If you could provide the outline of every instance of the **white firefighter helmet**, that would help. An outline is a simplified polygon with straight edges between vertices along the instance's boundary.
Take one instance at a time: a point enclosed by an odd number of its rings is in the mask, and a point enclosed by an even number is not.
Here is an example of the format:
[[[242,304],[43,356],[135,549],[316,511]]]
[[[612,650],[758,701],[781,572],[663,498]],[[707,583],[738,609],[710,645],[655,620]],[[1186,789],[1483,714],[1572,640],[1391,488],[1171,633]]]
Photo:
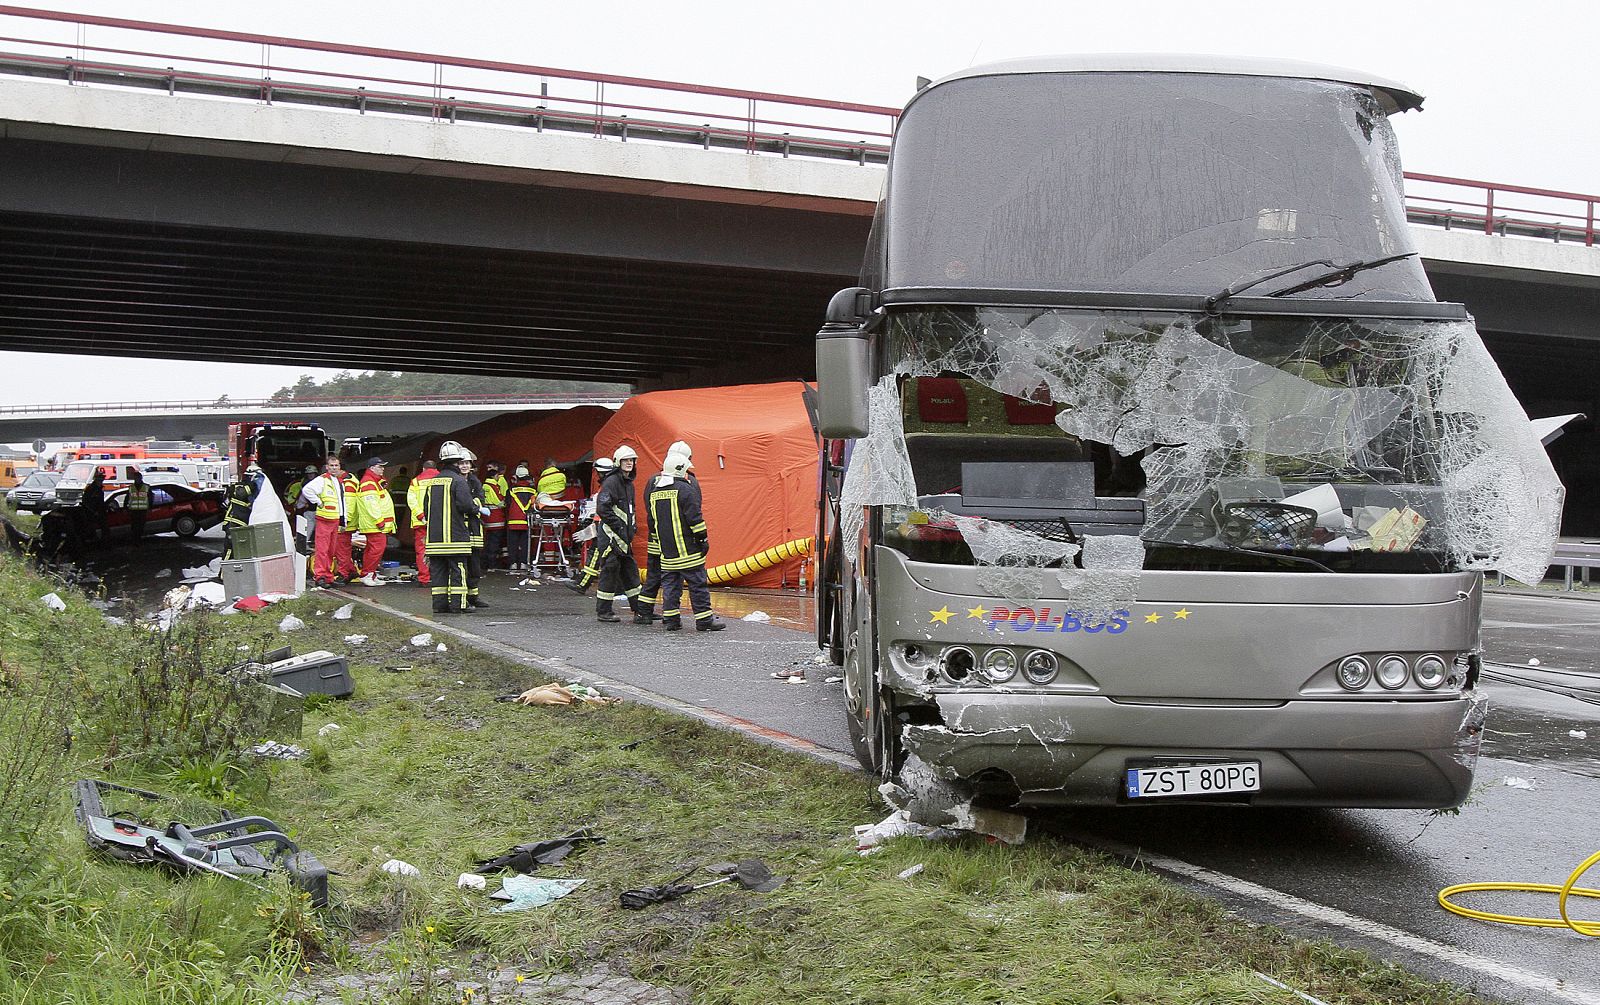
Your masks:
[[[615,470],[616,466],[612,459],[607,457],[600,457],[594,463],[594,471],[603,479],[608,475]]]
[[[453,463],[468,459],[469,454],[461,444],[453,440],[444,442],[440,447],[438,453],[438,461]]]
[[[619,466],[624,460],[632,459],[636,461],[638,456],[634,449],[626,445],[620,445],[613,454],[612,461]]]
[[[674,442],[668,447],[667,454],[680,454],[686,458],[692,458],[692,449],[686,441],[680,440]]]
[[[684,477],[688,469],[692,466],[688,457],[681,454],[670,454],[667,459],[663,470],[665,474],[678,478]]]

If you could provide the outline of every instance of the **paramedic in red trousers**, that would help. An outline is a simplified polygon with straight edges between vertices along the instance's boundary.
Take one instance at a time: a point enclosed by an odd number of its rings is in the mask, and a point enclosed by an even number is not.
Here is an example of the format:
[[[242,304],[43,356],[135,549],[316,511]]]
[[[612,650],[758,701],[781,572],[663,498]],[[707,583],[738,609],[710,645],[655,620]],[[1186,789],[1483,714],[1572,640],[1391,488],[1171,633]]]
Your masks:
[[[384,477],[386,462],[381,458],[375,458],[369,462],[359,485],[357,510],[358,514],[357,528],[365,537],[361,584],[370,587],[383,585],[377,576],[387,545],[388,538],[395,533],[395,516],[393,500]]]
[[[526,460],[519,462],[513,473],[513,479],[508,486],[505,500],[508,555],[509,568],[514,572],[527,571],[529,567],[530,523],[530,514],[536,507],[537,489],[532,485],[530,465]]]
[[[687,477],[689,458],[681,454],[673,454],[661,475],[654,477],[646,493],[647,513],[651,532],[660,545],[661,583],[661,615],[664,627],[671,632],[681,629],[680,606],[682,591],[688,588],[697,631],[717,631],[727,627],[712,611],[706,565],[709,543],[702,511],[699,485]]]
[[[426,554],[427,524],[425,504],[424,482],[438,476],[440,472],[432,459],[424,459],[416,476],[407,487],[408,518],[413,535],[414,555],[417,573],[415,583],[419,586],[429,586],[431,581],[428,561]]]
[[[315,510],[314,528],[313,577],[315,587],[331,586],[336,576],[343,578],[354,570],[351,554],[351,542],[355,526],[355,509],[358,486],[354,479],[343,472],[339,458],[330,456],[326,461],[324,473],[308,482],[302,489],[301,499]]]

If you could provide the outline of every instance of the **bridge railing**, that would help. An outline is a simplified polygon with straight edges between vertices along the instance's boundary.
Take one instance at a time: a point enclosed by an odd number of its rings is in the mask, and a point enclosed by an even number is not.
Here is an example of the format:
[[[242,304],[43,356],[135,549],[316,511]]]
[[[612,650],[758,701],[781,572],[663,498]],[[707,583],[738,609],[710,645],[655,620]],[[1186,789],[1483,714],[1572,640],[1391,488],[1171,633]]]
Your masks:
[[[793,152],[865,162],[884,159],[899,109],[784,94],[285,37],[0,5],[0,63],[10,72],[54,77],[76,83],[111,83],[213,95],[340,106],[362,112],[420,115],[452,121],[462,119],[638,140],[663,140],[787,155]]]
[[[766,92],[170,24],[0,5],[0,72],[216,96],[344,108],[360,113],[405,115],[585,134],[614,139],[688,143],[747,152],[853,160],[861,164],[885,162],[899,112],[897,108]],[[1415,224],[1477,230],[1486,234],[1596,244],[1596,195],[1409,172],[1405,175],[1407,216]]]
[[[487,408],[522,405],[531,408],[546,408],[554,406],[609,405],[625,399],[626,394],[535,393],[531,394],[366,396],[286,399],[278,398],[238,399],[233,398],[71,403],[0,405],[0,417],[111,413],[177,413],[192,411],[234,410],[240,412],[280,411],[284,413],[338,407],[385,407],[408,408],[435,406],[483,407]]]

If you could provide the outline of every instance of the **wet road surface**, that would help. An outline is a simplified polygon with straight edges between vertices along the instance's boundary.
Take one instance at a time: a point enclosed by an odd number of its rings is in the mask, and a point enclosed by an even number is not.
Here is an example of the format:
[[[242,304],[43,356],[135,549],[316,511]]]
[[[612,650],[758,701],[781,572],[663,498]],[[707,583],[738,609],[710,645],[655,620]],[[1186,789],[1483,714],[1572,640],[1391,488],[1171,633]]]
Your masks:
[[[1036,814],[1034,826],[1200,866],[1446,946],[1489,964],[1488,972],[1404,949],[1354,927],[1209,888],[1248,916],[1369,950],[1418,971],[1455,981],[1507,1002],[1600,1002],[1600,942],[1571,932],[1490,925],[1449,915],[1434,903],[1439,888],[1460,882],[1500,880],[1558,883],[1600,843],[1600,706],[1511,684],[1488,683],[1491,708],[1475,792],[1457,815],[1413,811],[1299,810],[1161,806]],[[440,621],[560,667],[596,673],[700,708],[713,709],[847,754],[849,750],[834,668],[814,662],[816,651],[799,598],[724,592],[716,600],[730,627],[716,634],[597,623],[593,602],[547,580],[529,589],[503,573],[485,579],[490,610]],[[1484,602],[1484,641],[1489,659],[1524,667],[1536,659],[1541,678],[1600,685],[1600,603],[1490,593]],[[353,594],[427,619],[430,598],[424,589],[394,584],[377,589],[350,588]],[[1466,904],[1509,913],[1553,915],[1554,899],[1514,895],[1464,900]],[[131,580],[167,557],[149,548],[122,573]],[[774,616],[771,624],[731,620],[754,608]],[[773,672],[804,670],[804,684],[772,679]],[[145,588],[155,598],[176,582],[174,578]],[[1519,974],[1550,980],[1550,987],[1530,986]],[[1587,903],[1576,908],[1581,917],[1600,917]],[[1551,678],[1550,670],[1575,671],[1579,677]],[[117,587],[117,573],[107,568],[108,586]]]

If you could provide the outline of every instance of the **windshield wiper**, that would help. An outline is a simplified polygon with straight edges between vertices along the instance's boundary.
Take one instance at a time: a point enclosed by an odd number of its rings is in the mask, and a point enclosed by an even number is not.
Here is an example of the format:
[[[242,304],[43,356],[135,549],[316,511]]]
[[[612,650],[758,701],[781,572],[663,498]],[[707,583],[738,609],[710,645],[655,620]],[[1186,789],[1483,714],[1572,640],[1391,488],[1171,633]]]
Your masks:
[[[1271,559],[1293,564],[1307,565],[1326,573],[1335,574],[1333,569],[1313,559],[1285,553],[1245,548],[1220,544],[1210,544],[1156,539],[1144,541],[1146,546],[1163,546],[1184,549],[1211,552],[1243,554]]]
[[[1306,262],[1271,272],[1246,282],[1231,284],[1219,293],[1208,297],[1204,303],[1204,309],[1207,314],[1214,316],[1219,313],[1217,309],[1223,302],[1243,292],[1270,280],[1313,266],[1324,266],[1333,267],[1334,263],[1326,258]]]
[[[1267,294],[1268,298],[1286,296],[1323,286],[1342,285],[1358,273],[1408,258],[1417,256],[1418,252],[1410,252],[1367,261],[1357,262],[1334,268],[1329,272],[1321,274],[1296,285]]]

